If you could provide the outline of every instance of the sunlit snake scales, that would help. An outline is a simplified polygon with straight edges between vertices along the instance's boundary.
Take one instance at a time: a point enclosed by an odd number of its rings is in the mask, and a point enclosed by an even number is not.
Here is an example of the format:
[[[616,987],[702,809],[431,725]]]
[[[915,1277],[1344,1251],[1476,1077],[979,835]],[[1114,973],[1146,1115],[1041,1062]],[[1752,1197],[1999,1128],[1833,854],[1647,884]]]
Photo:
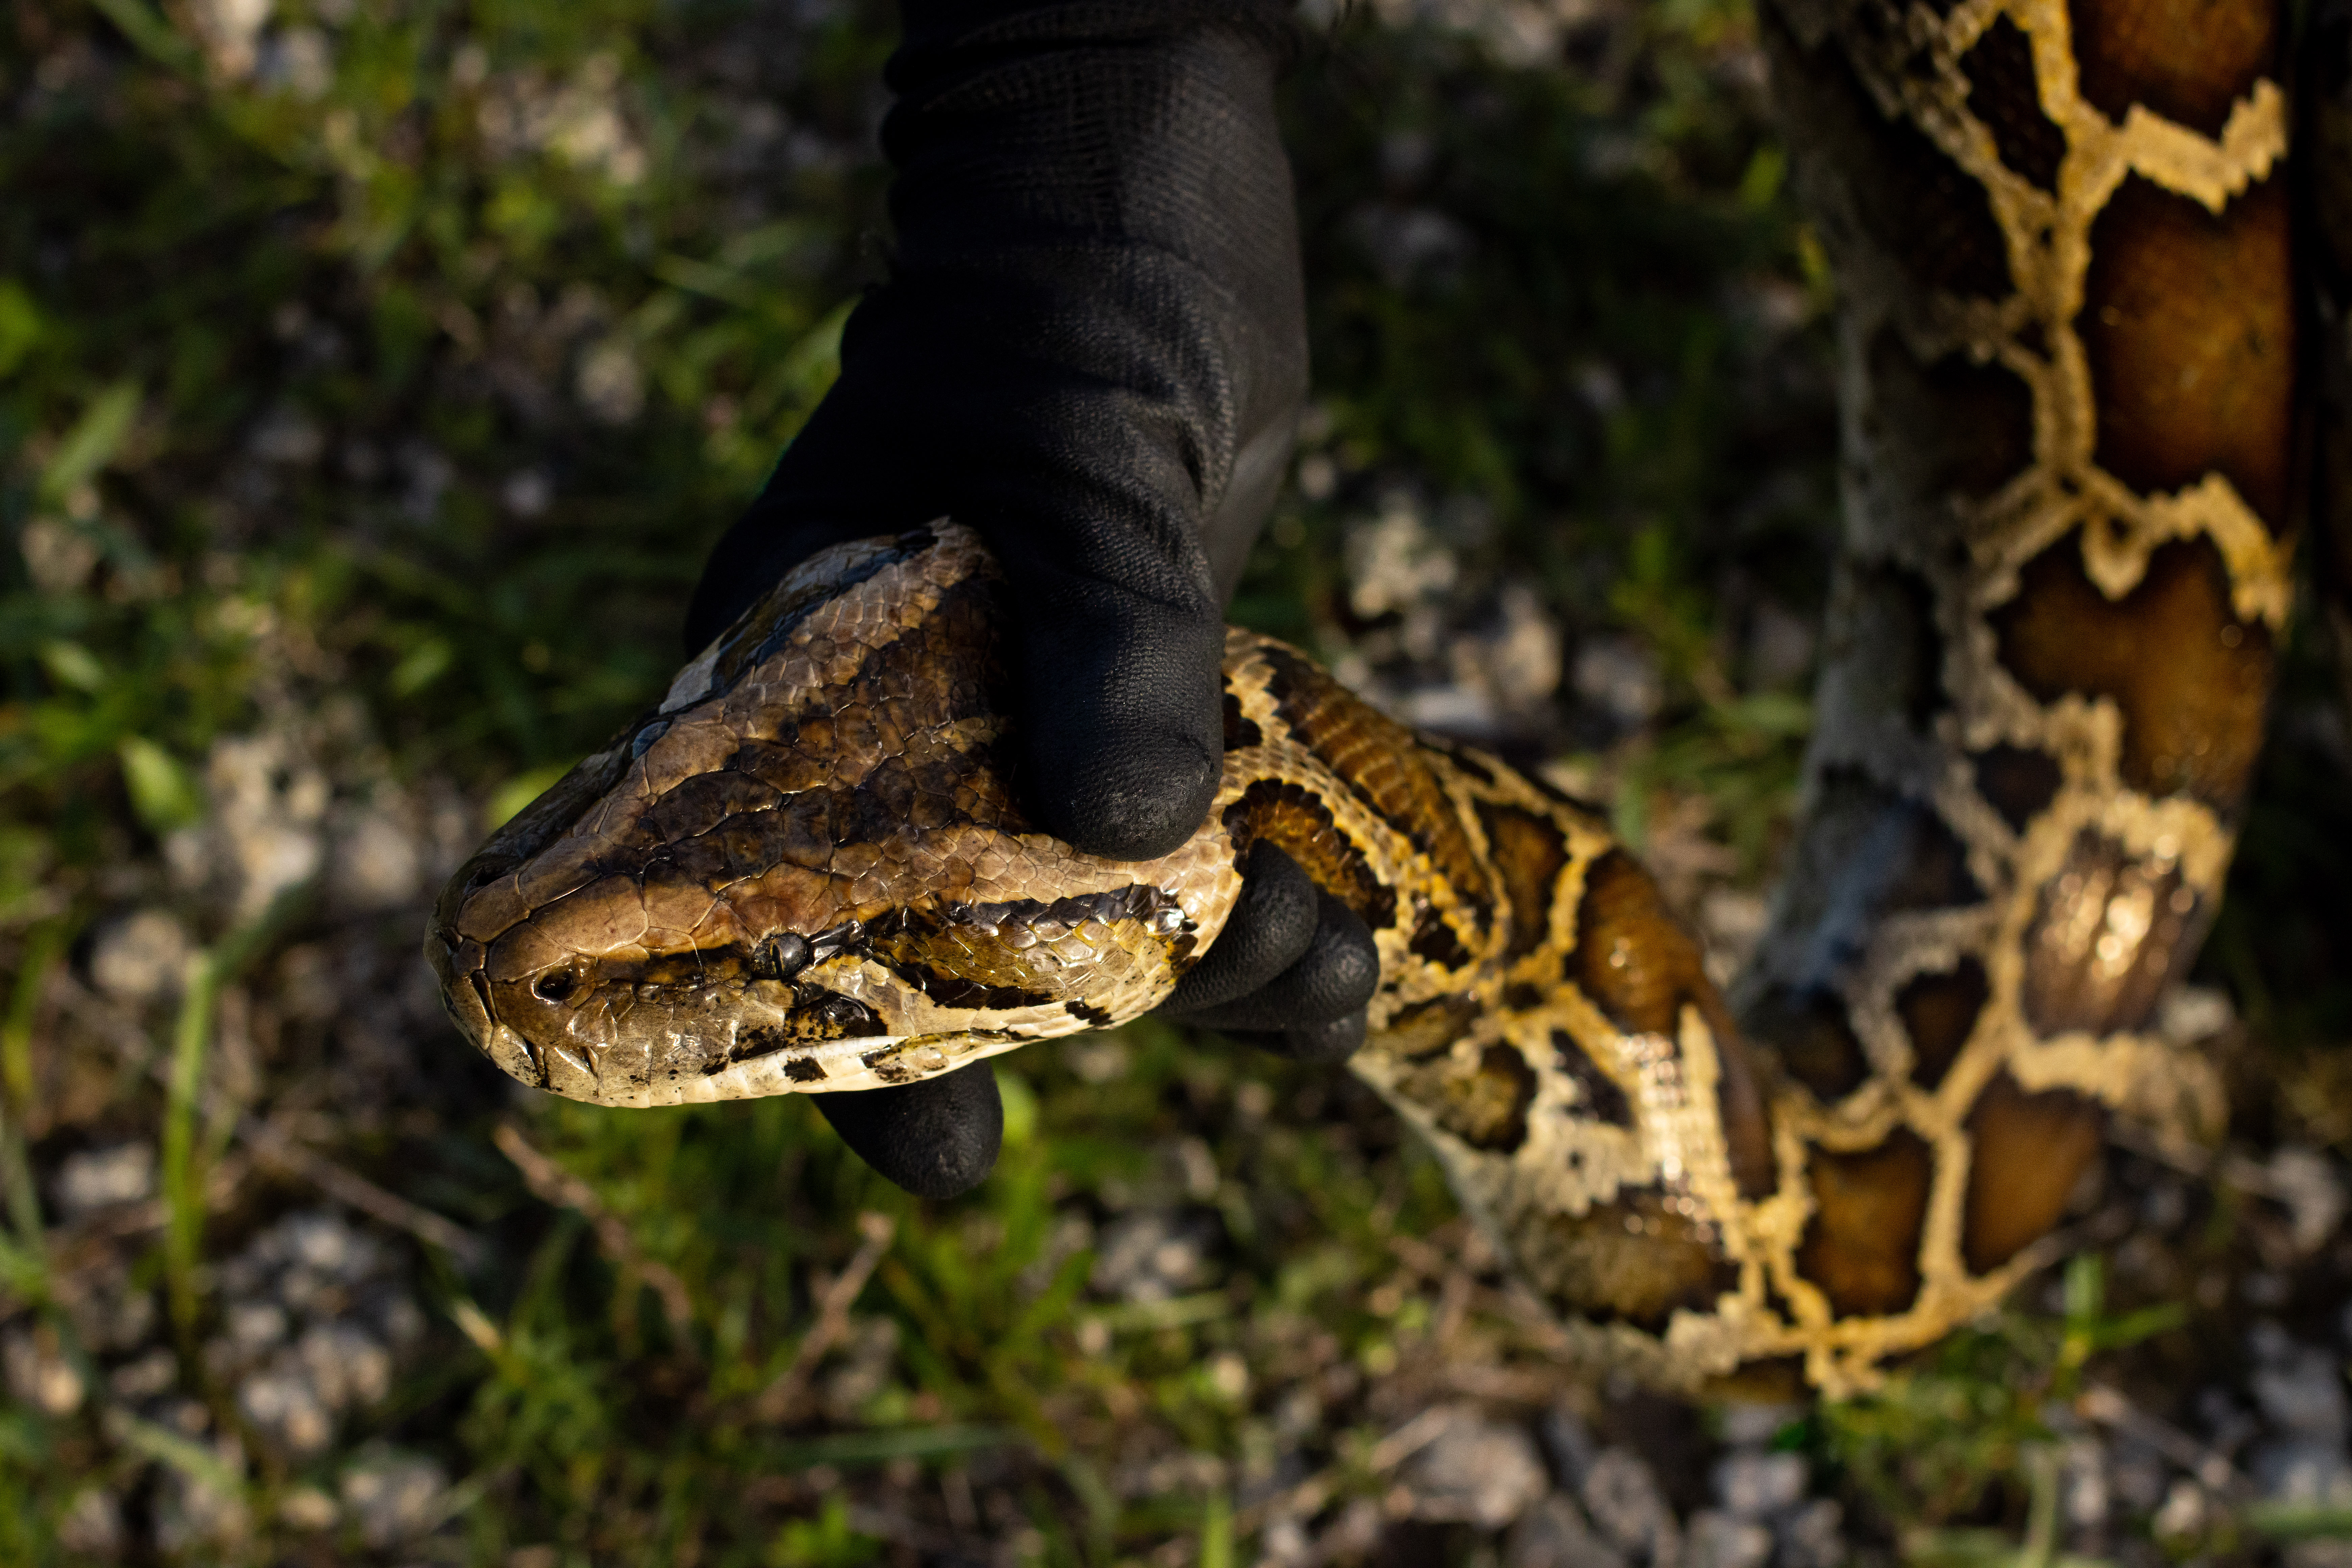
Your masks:
[[[1226,647],[1224,778],[1207,824],[1175,855],[1143,864],[1093,859],[1032,830],[1007,783],[996,568],[975,535],[951,522],[835,551],[804,565],[680,675],[665,700],[499,833],[444,893],[426,947],[460,1028],[508,1072],[565,1095],[619,1106],[899,1083],[1149,1011],[1219,933],[1253,842],[1273,840],[1373,929],[1383,971],[1358,1071],[1427,1138],[1514,1266],[1598,1358],[1683,1388],[1738,1375],[1847,1390],[1988,1306],[2041,1261],[2071,1189],[2116,1114],[2183,1139],[2220,1115],[2212,1072],[2147,1031],[2160,994],[2188,965],[2219,898],[2289,600],[2293,329],[2276,14],[2266,6],[2017,0],[1943,6],[1787,3],[1764,18],[1801,179],[1840,280],[1846,525],[1799,842],[1734,1024],[1687,937],[1601,816],[1482,755],[1404,731],[1283,644],[1234,631]]]

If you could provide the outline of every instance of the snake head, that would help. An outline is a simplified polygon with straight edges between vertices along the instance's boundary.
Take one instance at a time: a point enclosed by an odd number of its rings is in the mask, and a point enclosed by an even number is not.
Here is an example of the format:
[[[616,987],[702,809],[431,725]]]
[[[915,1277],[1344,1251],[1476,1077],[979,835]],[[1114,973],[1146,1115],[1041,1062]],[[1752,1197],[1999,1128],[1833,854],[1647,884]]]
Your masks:
[[[971,531],[944,522],[901,536],[837,546],[798,567],[678,675],[667,695],[503,828],[450,881],[425,944],[449,1013],[466,1037],[512,1077],[573,1098],[616,1105],[663,1104],[908,1082],[1026,1042],[1118,1023],[1156,1006],[1222,926],[1234,894],[1231,843],[1214,822],[1172,855],[1137,864],[1092,858],[1035,829],[1016,803],[1002,757],[1008,733],[995,564]]]

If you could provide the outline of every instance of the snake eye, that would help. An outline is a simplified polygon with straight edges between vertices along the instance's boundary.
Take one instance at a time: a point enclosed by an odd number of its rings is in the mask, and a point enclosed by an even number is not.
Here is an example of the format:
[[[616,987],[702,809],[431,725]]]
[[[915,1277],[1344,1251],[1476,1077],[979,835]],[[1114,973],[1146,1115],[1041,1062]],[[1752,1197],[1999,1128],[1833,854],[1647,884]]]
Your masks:
[[[809,963],[810,950],[808,942],[798,934],[787,932],[764,939],[754,947],[751,967],[757,977],[772,980],[788,979]]]
[[[551,970],[543,973],[534,981],[531,988],[534,994],[548,1003],[560,1004],[567,1000],[576,988],[578,977],[568,970]]]

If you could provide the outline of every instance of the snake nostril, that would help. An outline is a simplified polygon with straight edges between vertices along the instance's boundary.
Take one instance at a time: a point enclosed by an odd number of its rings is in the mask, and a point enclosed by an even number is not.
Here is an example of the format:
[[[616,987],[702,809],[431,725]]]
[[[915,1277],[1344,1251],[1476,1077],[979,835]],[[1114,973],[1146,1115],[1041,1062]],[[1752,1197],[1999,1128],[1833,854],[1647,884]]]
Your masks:
[[[464,892],[470,894],[497,880],[514,869],[518,862],[507,857],[493,856],[479,858],[467,876],[463,884]]]
[[[578,977],[569,970],[551,970],[541,975],[532,984],[533,994],[544,1001],[560,1004],[567,1000],[577,988]]]

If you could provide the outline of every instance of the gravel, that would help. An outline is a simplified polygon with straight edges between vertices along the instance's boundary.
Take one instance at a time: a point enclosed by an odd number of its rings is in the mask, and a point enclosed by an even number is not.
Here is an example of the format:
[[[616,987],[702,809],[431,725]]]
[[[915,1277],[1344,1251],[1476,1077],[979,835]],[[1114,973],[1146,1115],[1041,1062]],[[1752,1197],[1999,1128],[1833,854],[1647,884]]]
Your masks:
[[[1412,1495],[1412,1512],[1423,1520],[1468,1522],[1491,1531],[1509,1525],[1546,1495],[1550,1481],[1532,1436],[1521,1426],[1488,1421],[1465,1411],[1408,1462],[1402,1480]]]

